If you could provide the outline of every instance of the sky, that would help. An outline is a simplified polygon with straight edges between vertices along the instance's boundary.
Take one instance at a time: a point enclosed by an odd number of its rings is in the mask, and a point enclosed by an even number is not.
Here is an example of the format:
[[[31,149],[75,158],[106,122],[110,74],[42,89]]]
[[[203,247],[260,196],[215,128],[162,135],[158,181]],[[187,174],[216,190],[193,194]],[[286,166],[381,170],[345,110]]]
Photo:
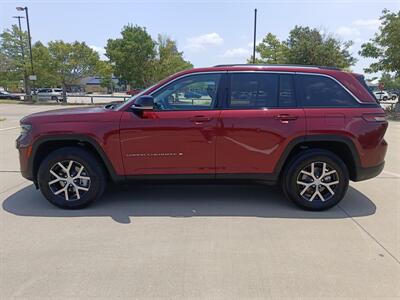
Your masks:
[[[359,57],[358,52],[362,43],[373,37],[380,24],[379,18],[384,8],[394,11],[400,10],[400,0],[324,0],[304,0],[300,1],[290,0],[260,0],[256,1],[200,0],[164,0],[152,1],[103,0],[39,1],[35,0],[25,1],[14,1],[0,0],[0,32],[18,21],[12,17],[22,14],[15,9],[16,6],[28,6],[31,32],[33,42],[40,40],[45,43],[53,40],[76,41],[84,41],[103,56],[107,39],[119,37],[122,27],[130,23],[145,27],[151,36],[156,39],[158,34],[164,34],[177,41],[178,49],[184,53],[184,57],[196,67],[202,67],[230,63],[245,63],[252,53],[254,8],[258,8],[257,29],[257,42],[261,40],[269,31],[282,40],[286,39],[291,29],[296,25],[315,27],[323,31],[332,33],[338,38],[344,41],[351,40],[355,41],[350,51],[359,60],[351,70],[362,74],[364,69],[372,61]]]

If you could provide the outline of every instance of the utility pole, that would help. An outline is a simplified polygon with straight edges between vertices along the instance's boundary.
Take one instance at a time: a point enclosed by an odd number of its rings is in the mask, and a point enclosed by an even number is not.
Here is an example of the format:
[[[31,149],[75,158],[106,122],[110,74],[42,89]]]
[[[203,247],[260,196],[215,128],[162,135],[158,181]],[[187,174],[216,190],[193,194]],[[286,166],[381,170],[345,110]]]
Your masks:
[[[255,59],[256,43],[256,34],[257,18],[257,9],[255,9],[254,12],[254,31],[253,48],[253,64],[255,64]]]
[[[22,16],[14,16],[12,17],[18,19],[18,24],[20,33],[19,34],[20,40],[21,54],[23,62],[24,74],[24,91],[26,94],[27,90],[30,90],[28,86],[29,82],[28,81],[28,77],[25,63],[25,59],[24,44],[22,34],[21,19],[25,18]]]
[[[27,23],[28,38],[30,58],[31,68],[31,75],[34,75],[34,69],[33,60],[32,49],[31,40],[30,27],[28,9],[28,7],[16,7],[17,11],[25,11]],[[31,91],[30,88],[28,92],[27,90],[27,94],[28,100],[31,100]]]

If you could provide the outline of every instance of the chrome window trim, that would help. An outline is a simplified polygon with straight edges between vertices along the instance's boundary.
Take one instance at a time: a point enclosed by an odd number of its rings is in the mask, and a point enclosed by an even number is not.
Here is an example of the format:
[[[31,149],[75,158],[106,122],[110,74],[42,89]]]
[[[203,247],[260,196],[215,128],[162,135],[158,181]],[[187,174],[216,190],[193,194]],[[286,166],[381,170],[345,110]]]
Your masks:
[[[315,76],[319,76],[326,77],[331,79],[341,86],[345,91],[349,93],[351,97],[359,103],[362,104],[368,104],[370,103],[363,102],[359,99],[346,87],[339,81],[331,75],[319,73],[295,72],[297,71],[263,71],[253,70],[250,70],[246,71],[227,71],[227,73],[266,73],[285,74],[289,74]]]
[[[279,71],[257,70],[231,70],[233,71],[225,70],[226,71],[220,70],[214,70],[216,71],[199,72],[195,72],[186,74],[178,77],[172,80],[167,82],[149,94],[151,96],[158,91],[168,85],[174,82],[183,78],[196,75],[209,74],[221,74],[244,73],[261,73],[284,74],[289,74],[315,76],[320,76],[329,78],[334,81],[342,87],[345,91],[349,93],[352,98],[361,104],[370,104],[370,103],[362,101],[357,97],[346,87],[342,83],[332,76],[327,74],[317,73],[298,72],[294,71]],[[117,110],[122,110],[129,106],[133,100],[130,100],[124,105]]]

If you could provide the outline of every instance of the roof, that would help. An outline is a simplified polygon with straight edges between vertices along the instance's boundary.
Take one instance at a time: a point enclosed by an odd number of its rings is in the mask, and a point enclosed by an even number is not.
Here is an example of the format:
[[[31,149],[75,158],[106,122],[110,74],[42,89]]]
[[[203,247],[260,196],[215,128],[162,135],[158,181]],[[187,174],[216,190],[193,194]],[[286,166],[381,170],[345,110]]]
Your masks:
[[[215,65],[214,67],[238,67],[242,66],[249,67],[249,66],[256,67],[278,67],[289,68],[287,67],[294,68],[307,68],[316,69],[314,68],[320,69],[339,70],[340,70],[340,68],[327,66],[307,65],[287,64],[223,64],[219,65]]]

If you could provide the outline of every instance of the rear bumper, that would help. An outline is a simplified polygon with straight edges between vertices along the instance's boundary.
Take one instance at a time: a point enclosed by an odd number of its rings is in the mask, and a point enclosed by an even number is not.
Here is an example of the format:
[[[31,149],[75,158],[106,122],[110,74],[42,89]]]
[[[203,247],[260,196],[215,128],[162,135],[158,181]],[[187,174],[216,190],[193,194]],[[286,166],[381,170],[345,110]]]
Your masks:
[[[385,164],[385,162],[382,163],[376,166],[364,168],[365,167],[357,167],[356,176],[356,178],[352,181],[361,181],[365,180],[370,179],[377,176],[381,173],[384,168]]]

